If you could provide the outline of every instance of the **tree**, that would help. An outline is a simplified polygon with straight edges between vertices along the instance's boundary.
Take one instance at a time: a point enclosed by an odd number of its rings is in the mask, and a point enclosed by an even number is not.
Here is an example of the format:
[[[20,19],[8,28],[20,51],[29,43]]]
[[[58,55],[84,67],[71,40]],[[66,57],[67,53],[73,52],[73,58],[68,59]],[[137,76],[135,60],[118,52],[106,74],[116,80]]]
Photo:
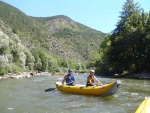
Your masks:
[[[112,33],[107,39],[102,42],[103,47],[103,51],[102,60],[99,60],[96,65],[104,64],[105,63],[108,65],[106,70],[116,73],[123,73],[124,71],[128,71],[130,72],[135,71],[139,71],[143,70],[143,67],[145,63],[146,65],[145,58],[146,56],[147,58],[146,52],[148,49],[148,45],[150,45],[145,43],[149,41],[148,40],[146,37],[147,36],[145,30],[147,25],[148,19],[148,17],[146,13],[144,13],[144,10],[137,4],[139,3],[134,4],[133,0],[127,0],[123,6],[123,10],[121,13],[120,19]]]

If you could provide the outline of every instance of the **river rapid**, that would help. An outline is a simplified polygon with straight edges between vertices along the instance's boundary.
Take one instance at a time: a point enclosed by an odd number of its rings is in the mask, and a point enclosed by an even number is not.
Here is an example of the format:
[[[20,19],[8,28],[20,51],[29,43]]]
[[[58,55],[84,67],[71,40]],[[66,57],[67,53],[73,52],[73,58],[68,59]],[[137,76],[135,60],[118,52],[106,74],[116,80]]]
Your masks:
[[[40,76],[35,76],[30,78],[14,79],[8,79],[0,80],[0,113],[92,113],[90,112],[99,113],[134,113],[145,97],[150,97],[150,81],[148,80],[126,79],[121,78],[117,79],[111,78],[103,78],[99,76],[97,78],[104,84],[109,83],[113,81],[119,80],[122,82],[119,89],[117,93],[111,96],[105,97],[93,96],[77,95],[66,93],[61,92],[56,89],[56,90],[48,92],[45,92],[46,89],[51,88],[55,88],[55,86],[54,82],[57,81],[62,81],[63,77],[62,75],[52,76],[50,74],[46,75]],[[86,79],[88,75],[86,74],[78,74],[76,75],[75,76],[77,85],[78,84],[85,84]]]

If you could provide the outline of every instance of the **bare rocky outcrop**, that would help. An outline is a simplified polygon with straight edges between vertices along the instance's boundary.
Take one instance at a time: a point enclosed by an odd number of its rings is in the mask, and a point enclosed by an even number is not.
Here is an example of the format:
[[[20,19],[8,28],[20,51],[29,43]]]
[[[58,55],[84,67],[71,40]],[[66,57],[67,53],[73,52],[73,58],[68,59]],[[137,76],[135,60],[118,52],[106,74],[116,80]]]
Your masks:
[[[35,72],[24,72],[20,74],[14,74],[10,73],[6,74],[8,75],[0,76],[0,79],[14,79],[27,78],[34,76],[48,75],[48,72],[43,72],[39,73]]]
[[[52,33],[56,32],[61,29],[64,28],[73,28],[77,27],[76,22],[75,22],[68,18],[68,20],[66,16],[66,18],[61,17],[63,18],[59,18],[49,19],[51,20],[47,21],[47,25],[46,25],[48,30],[52,32]]]

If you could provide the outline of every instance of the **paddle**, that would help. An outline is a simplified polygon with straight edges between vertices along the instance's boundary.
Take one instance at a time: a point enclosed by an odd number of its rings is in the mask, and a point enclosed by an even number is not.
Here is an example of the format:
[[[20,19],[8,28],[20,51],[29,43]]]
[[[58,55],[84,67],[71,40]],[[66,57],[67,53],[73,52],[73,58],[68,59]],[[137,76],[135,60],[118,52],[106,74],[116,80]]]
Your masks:
[[[46,92],[53,91],[57,88],[49,88],[44,91]]]

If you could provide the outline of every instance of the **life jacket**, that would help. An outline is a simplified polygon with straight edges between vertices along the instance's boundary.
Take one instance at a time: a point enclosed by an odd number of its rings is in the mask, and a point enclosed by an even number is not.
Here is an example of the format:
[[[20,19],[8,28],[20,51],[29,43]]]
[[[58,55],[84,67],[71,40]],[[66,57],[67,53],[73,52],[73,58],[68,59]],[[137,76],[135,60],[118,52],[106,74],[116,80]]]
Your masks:
[[[88,81],[87,79],[87,84],[91,84],[89,81],[91,80],[92,83],[94,83],[94,77],[87,76],[91,79]]]
[[[73,76],[74,75],[68,74],[66,79],[66,83],[69,84],[69,83],[73,83],[75,80]]]

